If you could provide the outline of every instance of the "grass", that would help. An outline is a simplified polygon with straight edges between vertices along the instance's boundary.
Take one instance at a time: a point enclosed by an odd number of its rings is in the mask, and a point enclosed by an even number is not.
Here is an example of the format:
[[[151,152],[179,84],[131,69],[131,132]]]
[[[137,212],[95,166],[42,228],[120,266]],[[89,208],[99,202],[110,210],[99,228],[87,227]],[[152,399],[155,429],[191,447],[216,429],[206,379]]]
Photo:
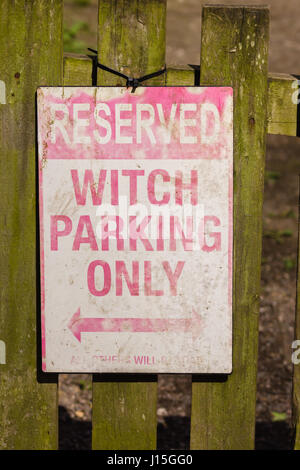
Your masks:
[[[266,170],[265,173],[265,180],[268,181],[277,181],[280,177],[280,172],[271,170]]]
[[[263,235],[265,238],[269,238],[275,240],[278,244],[282,244],[283,243],[285,238],[289,238],[293,236],[293,231],[291,230],[265,230],[263,234]]]
[[[80,380],[79,382],[79,386],[80,390],[88,390],[88,391],[92,389],[92,386],[90,382],[88,381]]]
[[[293,270],[296,266],[296,261],[294,259],[290,258],[285,258],[283,259],[284,269],[288,271],[289,271]]]
[[[286,420],[287,418],[287,414],[284,412],[280,413],[280,412],[273,411],[271,412],[272,416],[272,421],[275,422],[281,422]]]
[[[268,216],[269,218],[276,219],[296,219],[296,215],[294,211],[291,209],[288,210],[281,213],[269,213]]]
[[[63,35],[64,41],[64,51],[74,53],[82,53],[86,52],[87,44],[83,41],[78,39],[78,33],[82,31],[88,31],[89,25],[85,22],[81,21],[77,21],[71,25],[71,27],[64,26],[64,31]]]

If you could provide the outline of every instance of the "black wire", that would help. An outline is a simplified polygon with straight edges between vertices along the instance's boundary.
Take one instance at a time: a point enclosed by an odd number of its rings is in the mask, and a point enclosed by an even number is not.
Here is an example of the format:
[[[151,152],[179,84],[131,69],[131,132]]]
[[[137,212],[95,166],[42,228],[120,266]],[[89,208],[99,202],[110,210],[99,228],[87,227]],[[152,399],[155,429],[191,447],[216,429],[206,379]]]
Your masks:
[[[166,66],[161,70],[148,74],[139,78],[136,78],[130,77],[120,72],[110,68],[98,62],[97,63],[97,67],[103,70],[118,76],[122,78],[126,79],[126,87],[132,87],[132,93],[134,93],[136,89],[142,82],[160,75],[166,72]],[[97,50],[92,49],[88,47],[88,50],[96,54],[97,54]]]

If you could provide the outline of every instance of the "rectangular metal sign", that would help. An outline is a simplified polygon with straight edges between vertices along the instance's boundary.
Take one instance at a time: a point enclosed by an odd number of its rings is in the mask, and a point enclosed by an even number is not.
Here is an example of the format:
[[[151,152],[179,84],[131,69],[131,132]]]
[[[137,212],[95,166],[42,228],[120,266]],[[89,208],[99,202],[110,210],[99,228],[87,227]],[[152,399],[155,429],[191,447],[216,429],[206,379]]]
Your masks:
[[[42,343],[43,370],[47,372],[160,373],[230,373],[232,369],[232,237],[233,107],[232,87],[140,87],[134,93],[122,87],[76,87],[54,88],[41,87],[38,91],[39,195],[40,231]]]

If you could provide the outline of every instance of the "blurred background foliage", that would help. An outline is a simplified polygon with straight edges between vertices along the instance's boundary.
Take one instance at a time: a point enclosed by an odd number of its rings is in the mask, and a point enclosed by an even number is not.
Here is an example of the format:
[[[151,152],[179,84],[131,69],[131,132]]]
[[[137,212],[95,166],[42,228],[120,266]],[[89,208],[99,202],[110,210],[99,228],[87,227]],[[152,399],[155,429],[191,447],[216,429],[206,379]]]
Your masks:
[[[64,3],[64,51],[67,52],[81,54],[87,54],[87,47],[97,48],[97,27],[98,5],[98,0],[66,0]]]

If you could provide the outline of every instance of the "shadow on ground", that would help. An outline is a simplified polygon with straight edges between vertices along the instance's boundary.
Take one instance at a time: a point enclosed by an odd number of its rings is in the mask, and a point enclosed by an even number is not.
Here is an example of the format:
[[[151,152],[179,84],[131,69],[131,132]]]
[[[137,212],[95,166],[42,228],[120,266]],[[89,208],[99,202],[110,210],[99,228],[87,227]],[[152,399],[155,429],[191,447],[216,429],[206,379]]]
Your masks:
[[[256,440],[255,444],[256,450],[292,450],[292,429],[286,421],[282,421],[280,422],[258,422],[256,425]]]
[[[91,421],[78,420],[71,417],[65,407],[59,406],[59,450],[90,450],[91,448],[92,425]]]
[[[190,419],[187,417],[170,416],[164,418],[164,423],[158,423],[157,432],[157,449],[162,450],[183,450],[189,448],[189,441]]]
[[[91,450],[92,425],[91,421],[85,421],[72,418],[64,407],[59,406],[59,423],[60,427],[59,434],[59,448],[62,450]],[[157,448],[161,450],[184,450],[189,448],[189,437],[190,419],[186,417],[169,416],[164,419],[164,423],[159,423],[157,430]],[[280,422],[259,422],[256,426],[256,450],[287,450],[292,449],[292,432],[290,427],[286,421]]]

